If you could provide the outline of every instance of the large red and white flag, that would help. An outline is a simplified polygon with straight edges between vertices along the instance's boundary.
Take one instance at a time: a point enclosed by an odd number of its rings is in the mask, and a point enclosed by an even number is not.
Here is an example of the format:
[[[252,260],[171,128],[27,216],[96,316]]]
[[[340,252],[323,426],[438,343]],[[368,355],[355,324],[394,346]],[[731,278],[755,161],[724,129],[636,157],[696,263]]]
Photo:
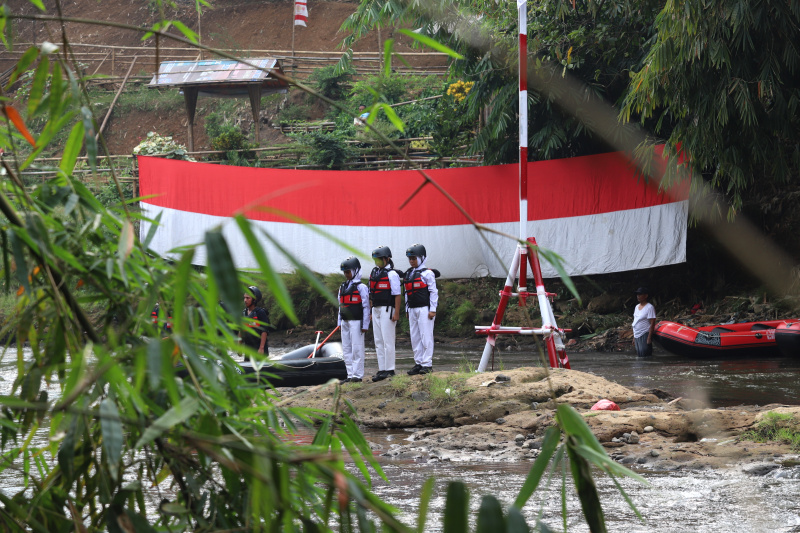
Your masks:
[[[306,0],[295,0],[294,15],[294,25],[306,27],[307,25],[308,17],[307,4]]]
[[[405,251],[411,244],[424,243],[429,257],[427,264],[449,278],[489,275],[504,278],[509,271],[505,262],[514,255],[516,241],[493,233],[479,234],[459,210],[432,186],[426,186],[402,210],[398,208],[423,182],[416,171],[325,171],[264,169],[215,165],[139,156],[142,213],[149,219],[161,218],[150,245],[155,252],[168,255],[180,246],[203,243],[205,231],[221,225],[239,268],[257,268],[244,237],[230,217],[242,210],[258,227],[316,273],[338,273],[341,261],[352,253],[318,230],[333,236],[362,251],[365,266],[371,264],[370,251],[383,244],[391,247],[397,268],[406,268]],[[597,274],[646,268],[686,261],[687,188],[667,193],[637,177],[628,160],[618,152],[576,158],[528,163],[529,191],[527,232],[543,247],[560,254],[570,275]],[[426,171],[479,223],[516,237],[519,232],[517,164]],[[296,268],[263,234],[260,241],[275,268],[282,272],[291,272]],[[556,277],[556,270],[543,261],[544,277]],[[195,257],[198,264],[206,264],[205,250],[201,247]],[[149,233],[152,222],[141,223],[142,239]],[[299,220],[315,225],[313,229]]]

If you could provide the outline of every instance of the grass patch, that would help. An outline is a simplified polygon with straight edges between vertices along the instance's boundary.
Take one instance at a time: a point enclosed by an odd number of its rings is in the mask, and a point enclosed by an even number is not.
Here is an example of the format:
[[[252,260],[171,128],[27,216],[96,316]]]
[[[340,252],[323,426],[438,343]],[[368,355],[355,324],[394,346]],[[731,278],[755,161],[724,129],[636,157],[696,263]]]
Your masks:
[[[458,372],[464,374],[473,374],[476,372],[477,368],[473,360],[472,360],[464,355],[458,363]]]
[[[407,391],[408,393],[411,383],[411,379],[408,375],[404,374],[397,374],[388,380],[388,387],[391,392],[396,396],[403,396]]]
[[[431,373],[425,376],[424,383],[430,395],[432,401],[440,404],[456,402],[468,391],[465,386],[468,376],[461,374],[449,374],[445,375],[441,374]]]
[[[767,412],[754,428],[742,434],[739,440],[747,440],[755,442],[778,442],[790,445],[793,450],[800,450],[800,432],[798,429],[798,422],[792,414],[786,414],[771,412]]]

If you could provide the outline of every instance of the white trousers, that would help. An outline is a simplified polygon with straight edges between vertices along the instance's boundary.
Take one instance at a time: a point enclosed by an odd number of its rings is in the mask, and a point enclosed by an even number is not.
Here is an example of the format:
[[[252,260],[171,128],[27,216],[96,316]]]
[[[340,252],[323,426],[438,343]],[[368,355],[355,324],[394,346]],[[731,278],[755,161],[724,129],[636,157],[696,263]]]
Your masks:
[[[361,330],[362,320],[343,320],[341,324],[341,333],[343,353],[343,357],[345,364],[348,378],[363,378],[364,374],[365,353],[364,342],[364,335]]]
[[[379,371],[395,371],[395,350],[396,328],[397,323],[391,320],[392,315],[395,310],[390,307],[376,307],[372,309],[372,320],[374,339]]]
[[[434,344],[433,334],[435,318],[431,319],[428,318],[429,307],[410,308],[408,311],[410,329],[410,336],[415,363],[425,367],[431,367]]]

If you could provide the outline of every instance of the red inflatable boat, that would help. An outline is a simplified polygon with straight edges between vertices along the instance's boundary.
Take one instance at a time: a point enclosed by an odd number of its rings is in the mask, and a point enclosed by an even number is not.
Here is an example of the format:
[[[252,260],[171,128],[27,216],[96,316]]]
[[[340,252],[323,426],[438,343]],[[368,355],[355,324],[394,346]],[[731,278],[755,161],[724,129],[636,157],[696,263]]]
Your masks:
[[[779,356],[783,353],[776,340],[776,332],[779,327],[786,324],[785,320],[729,324],[696,328],[669,321],[662,321],[657,324],[654,334],[655,340],[666,350],[676,354],[694,358],[738,357],[770,357]],[[800,345],[800,328],[785,335],[796,335],[792,338]]]
[[[775,336],[779,349],[784,356],[791,357],[796,357],[800,356],[800,322],[796,319],[791,319],[784,322],[776,328]]]

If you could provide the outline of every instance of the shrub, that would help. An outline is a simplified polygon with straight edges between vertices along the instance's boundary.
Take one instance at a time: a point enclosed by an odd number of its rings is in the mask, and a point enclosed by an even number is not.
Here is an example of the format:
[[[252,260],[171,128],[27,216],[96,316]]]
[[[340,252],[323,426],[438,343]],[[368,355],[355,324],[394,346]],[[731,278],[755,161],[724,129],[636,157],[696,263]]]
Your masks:
[[[309,78],[313,88],[322,95],[331,99],[341,99],[349,88],[355,72],[352,68],[348,68],[347,70],[337,73],[336,65],[331,65],[314,70]]]
[[[288,124],[292,122],[305,121],[309,119],[310,109],[308,105],[304,105],[288,104],[277,114],[277,121],[281,124]]]
[[[300,143],[313,149],[306,157],[308,164],[329,169],[333,169],[337,170],[341,169],[346,162],[353,157],[353,152],[346,142],[346,138],[344,134],[336,131],[328,132],[313,131],[311,132],[291,135]]]
[[[366,105],[375,99],[373,92],[374,91],[381,95],[386,102],[393,103],[401,102],[405,95],[407,83],[405,79],[397,76],[387,77],[380,75],[367,78],[355,83],[351,92],[351,99],[355,100],[359,103]]]
[[[251,143],[241,129],[235,126],[223,126],[219,135],[211,139],[211,145],[213,150],[225,151],[225,154],[213,154],[211,158],[219,160],[225,160],[233,162],[240,163],[244,160],[255,158],[256,156],[255,152],[248,150],[257,146],[255,143]]]

